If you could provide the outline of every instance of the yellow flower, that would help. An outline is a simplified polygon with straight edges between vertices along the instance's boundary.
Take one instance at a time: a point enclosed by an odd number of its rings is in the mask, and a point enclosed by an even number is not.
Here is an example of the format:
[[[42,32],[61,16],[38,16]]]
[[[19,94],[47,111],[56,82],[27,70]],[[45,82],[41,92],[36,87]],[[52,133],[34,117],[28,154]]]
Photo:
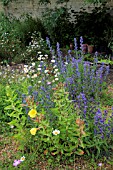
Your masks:
[[[31,118],[35,118],[36,117],[37,111],[35,109],[31,109],[33,110],[30,110],[28,114]]]
[[[36,134],[37,130],[37,128],[32,128],[30,131],[31,134],[34,135]]]

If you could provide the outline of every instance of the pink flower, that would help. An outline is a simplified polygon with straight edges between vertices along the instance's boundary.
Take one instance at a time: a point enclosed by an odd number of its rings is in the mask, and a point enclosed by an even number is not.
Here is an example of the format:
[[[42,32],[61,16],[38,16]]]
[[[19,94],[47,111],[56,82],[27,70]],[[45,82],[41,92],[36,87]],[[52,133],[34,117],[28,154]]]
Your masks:
[[[13,166],[15,166],[15,167],[19,165],[21,162],[20,160],[14,160]]]
[[[100,163],[97,165],[101,167],[102,165],[102,163]]]
[[[50,85],[51,83],[52,82],[47,82],[47,85]]]

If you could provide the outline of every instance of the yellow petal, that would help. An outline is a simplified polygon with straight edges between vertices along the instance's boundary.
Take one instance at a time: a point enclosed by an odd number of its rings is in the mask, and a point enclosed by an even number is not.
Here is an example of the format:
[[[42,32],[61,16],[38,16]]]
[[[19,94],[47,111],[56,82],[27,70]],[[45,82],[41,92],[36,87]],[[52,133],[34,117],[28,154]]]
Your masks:
[[[32,128],[30,131],[31,134],[34,135],[36,134],[37,130],[37,128]]]
[[[28,114],[31,118],[35,118],[37,114],[37,111],[35,109],[31,109],[33,110],[30,110]]]

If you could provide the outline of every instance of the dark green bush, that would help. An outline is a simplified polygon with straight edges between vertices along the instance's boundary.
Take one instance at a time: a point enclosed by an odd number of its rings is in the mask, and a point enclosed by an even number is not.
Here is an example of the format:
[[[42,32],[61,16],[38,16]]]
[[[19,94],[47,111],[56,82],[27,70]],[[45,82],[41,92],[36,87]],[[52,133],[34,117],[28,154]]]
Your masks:
[[[89,12],[85,9],[83,8],[82,7],[80,12],[77,12],[73,15],[75,15],[75,34],[78,36],[83,36],[86,44],[91,44],[99,46],[108,46],[109,40],[111,36],[111,32],[113,25],[112,19],[113,21],[111,14],[110,16],[109,8],[107,8],[106,3],[102,3],[101,5],[97,7],[97,6],[94,7],[91,12]]]
[[[41,37],[44,38],[47,36],[45,29],[40,19],[38,18],[35,19],[28,15],[24,15],[26,16],[23,16],[18,20],[13,21],[14,26],[15,34],[20,39],[23,44],[24,42],[24,45],[28,45],[31,39],[32,32],[33,34],[36,30],[36,32],[40,32]]]
[[[47,10],[48,11],[44,12],[43,17],[43,23],[51,40],[55,46],[58,41],[62,47],[66,47],[64,46],[69,45],[70,42],[72,42],[75,35],[74,32],[74,24],[70,21],[71,19],[71,13],[68,12],[68,8],[64,7],[60,7],[60,8],[51,9],[47,9]]]

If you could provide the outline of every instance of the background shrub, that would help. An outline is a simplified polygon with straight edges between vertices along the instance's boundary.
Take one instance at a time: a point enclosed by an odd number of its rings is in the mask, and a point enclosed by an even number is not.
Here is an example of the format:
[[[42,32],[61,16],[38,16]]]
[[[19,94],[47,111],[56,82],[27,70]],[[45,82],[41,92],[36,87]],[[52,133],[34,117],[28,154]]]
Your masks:
[[[29,15],[23,16],[22,17],[18,19],[9,17],[9,18],[4,15],[4,14],[0,14],[2,15],[1,20],[1,24],[0,22],[1,27],[0,32],[0,52],[1,60],[8,60],[8,62],[15,61],[13,60],[20,62],[18,61],[22,61],[21,54],[26,50],[26,46],[28,46],[32,39],[31,37],[34,32],[39,32],[41,36],[45,38],[46,36],[46,32],[40,19],[34,19],[30,16]],[[37,36],[39,35],[38,33]]]
[[[113,24],[112,19],[113,21],[111,14],[110,16],[109,8],[106,7],[106,3],[102,3],[99,7],[95,7],[90,11],[92,12],[88,12],[85,8],[81,8],[81,11],[79,12],[75,12],[75,35],[78,36],[83,36],[84,38],[84,43],[91,44],[95,45],[102,48],[103,45],[103,49],[96,49],[99,51],[106,50],[108,49],[105,49],[108,45],[111,38]]]
[[[68,8],[64,7],[60,7],[60,8],[51,9],[47,9],[47,10],[48,11],[44,12],[43,17],[43,23],[51,40],[54,45],[56,45],[57,42],[59,42],[61,46],[65,47],[66,45],[70,45],[68,44],[73,41],[73,38],[75,34],[74,31],[74,24],[70,21],[71,19],[71,15],[68,11]]]

